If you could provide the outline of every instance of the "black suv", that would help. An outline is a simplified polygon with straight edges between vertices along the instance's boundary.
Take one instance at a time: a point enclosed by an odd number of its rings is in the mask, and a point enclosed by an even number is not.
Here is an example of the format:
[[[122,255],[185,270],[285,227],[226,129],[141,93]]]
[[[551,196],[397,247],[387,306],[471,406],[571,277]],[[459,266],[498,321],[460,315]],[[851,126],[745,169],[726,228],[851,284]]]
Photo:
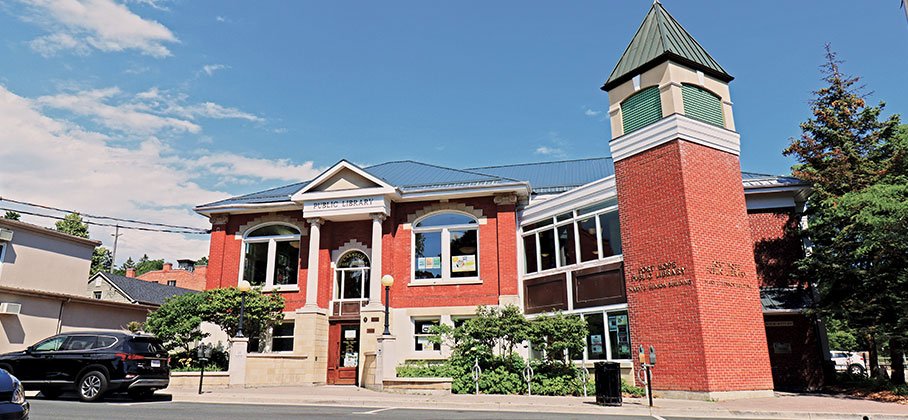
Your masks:
[[[27,390],[39,390],[46,398],[55,398],[65,391],[74,390],[82,401],[98,401],[107,392],[127,391],[132,398],[139,399],[150,397],[155,390],[166,388],[169,384],[170,372],[168,356],[160,340],[152,336],[117,332],[73,332],[56,335],[41,341],[23,351],[0,355],[0,369],[4,369],[15,375]]]

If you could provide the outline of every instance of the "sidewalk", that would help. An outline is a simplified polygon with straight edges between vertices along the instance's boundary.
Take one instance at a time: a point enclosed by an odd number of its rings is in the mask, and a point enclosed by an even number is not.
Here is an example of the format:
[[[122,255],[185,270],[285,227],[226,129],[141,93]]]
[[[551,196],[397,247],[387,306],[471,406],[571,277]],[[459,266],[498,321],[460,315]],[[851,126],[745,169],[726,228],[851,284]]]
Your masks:
[[[312,386],[308,387],[280,387],[206,390],[202,396],[192,389],[168,389],[161,392],[171,394],[174,402],[186,402],[340,406],[380,408],[401,408],[508,411],[560,413],[705,417],[737,417],[787,419],[859,419],[866,415],[872,420],[894,419],[908,420],[908,405],[904,405],[846,398],[847,397],[779,394],[774,398],[751,399],[717,402],[663,399],[656,399],[652,410],[645,399],[625,399],[623,407],[603,407],[594,404],[595,398],[500,395],[414,395],[376,392],[360,388],[340,386]]]

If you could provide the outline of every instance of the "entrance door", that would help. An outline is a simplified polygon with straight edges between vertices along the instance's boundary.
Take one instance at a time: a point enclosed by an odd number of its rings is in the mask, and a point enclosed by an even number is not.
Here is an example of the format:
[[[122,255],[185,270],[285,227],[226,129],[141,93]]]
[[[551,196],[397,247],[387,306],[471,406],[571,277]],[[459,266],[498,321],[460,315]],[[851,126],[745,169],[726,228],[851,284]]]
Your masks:
[[[359,322],[337,322],[329,325],[329,353],[327,375],[327,384],[354,385],[358,384],[359,349],[360,345],[359,336]]]

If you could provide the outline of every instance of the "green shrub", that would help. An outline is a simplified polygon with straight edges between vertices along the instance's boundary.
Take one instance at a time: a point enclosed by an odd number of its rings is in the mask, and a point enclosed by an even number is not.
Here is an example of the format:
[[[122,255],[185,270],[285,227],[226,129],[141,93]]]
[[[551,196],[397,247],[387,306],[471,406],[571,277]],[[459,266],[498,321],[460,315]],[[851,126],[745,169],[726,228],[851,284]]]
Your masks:
[[[451,365],[445,361],[413,361],[397,366],[397,377],[453,377],[455,372]]]
[[[629,384],[622,379],[621,384],[622,393],[628,394],[634,397],[643,397],[646,395],[646,391],[644,388]]]

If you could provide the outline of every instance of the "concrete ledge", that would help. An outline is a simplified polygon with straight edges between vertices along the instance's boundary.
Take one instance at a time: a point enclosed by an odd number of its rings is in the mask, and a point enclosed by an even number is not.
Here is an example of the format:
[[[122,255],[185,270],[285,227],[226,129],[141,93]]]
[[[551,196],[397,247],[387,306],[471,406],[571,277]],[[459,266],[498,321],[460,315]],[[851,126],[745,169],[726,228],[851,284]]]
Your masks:
[[[720,391],[716,392],[696,391],[658,390],[653,390],[654,397],[661,398],[688,400],[711,401],[722,401],[757,398],[770,398],[774,397],[774,390],[755,390],[733,391]]]
[[[182,388],[197,389],[199,382],[200,372],[195,371],[191,372],[172,372],[170,382],[168,389]],[[203,388],[227,388],[229,384],[229,376],[228,372],[222,371],[206,371],[204,377],[203,384]]]
[[[388,378],[383,380],[383,390],[387,392],[430,395],[451,394],[453,378],[425,377],[398,377],[396,378]]]

